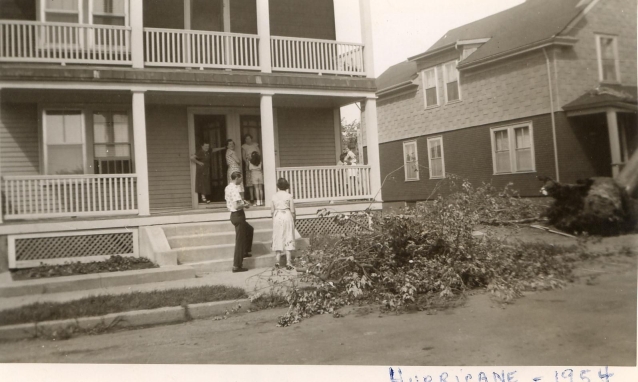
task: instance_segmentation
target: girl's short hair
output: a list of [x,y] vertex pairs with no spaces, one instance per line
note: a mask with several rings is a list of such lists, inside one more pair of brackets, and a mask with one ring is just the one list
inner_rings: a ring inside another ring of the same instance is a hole
[[246,133],[248,134],[245,134],[243,138],[243,141],[245,144],[246,138],[250,137],[252,141],[253,138],[251,134],[250,133]]
[[340,156],[340,161],[343,162],[344,162],[345,159],[347,155],[346,153],[342,153]]
[[259,166],[261,163],[261,158],[260,154],[256,151],[252,152],[250,159],[249,158],[250,163],[254,165],[255,166]]
[[290,187],[289,182],[284,178],[279,178],[277,182],[277,188],[280,190],[284,191],[289,189]]
[[228,147],[229,143],[233,142],[233,143],[235,142],[231,139],[227,139],[226,143],[226,147]]

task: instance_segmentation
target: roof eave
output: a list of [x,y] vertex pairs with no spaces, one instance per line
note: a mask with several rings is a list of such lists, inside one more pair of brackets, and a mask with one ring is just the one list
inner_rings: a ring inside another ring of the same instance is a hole
[[430,51],[427,51],[418,55],[413,56],[408,58],[407,61],[414,61],[432,56],[445,52],[449,50],[455,50],[456,48],[456,41],[451,43]]
[[522,54],[532,51],[544,48],[556,46],[571,47],[579,40],[575,38],[560,36],[555,36],[542,40],[507,51],[498,53],[484,58],[469,62],[462,62],[456,67],[460,70],[478,67]]
[[413,82],[415,81],[411,80],[407,80],[398,84],[388,87],[385,88],[377,91],[376,94],[379,97],[385,96],[396,92],[409,89],[413,87],[417,87],[419,86]]

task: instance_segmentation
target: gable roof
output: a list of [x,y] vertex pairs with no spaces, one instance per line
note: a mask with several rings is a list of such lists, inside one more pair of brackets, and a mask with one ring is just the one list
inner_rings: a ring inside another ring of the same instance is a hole
[[498,13],[451,30],[442,37],[423,54],[410,58],[410,60],[416,59],[456,45],[459,40],[468,40],[484,38],[490,39],[483,44],[473,53],[464,60],[459,66],[467,66],[474,63],[544,41],[552,39],[565,29],[586,7],[596,0],[528,0],[519,5]]
[[417,69],[416,62],[410,61],[405,61],[400,63],[399,63],[392,66],[382,73],[376,80],[376,85],[379,93],[387,93],[391,91],[401,89],[405,86],[411,85],[413,80],[417,75]]

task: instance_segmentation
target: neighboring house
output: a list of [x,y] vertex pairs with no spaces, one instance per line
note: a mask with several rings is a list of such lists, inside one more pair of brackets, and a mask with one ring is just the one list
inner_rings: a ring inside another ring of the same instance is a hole
[[[270,203],[278,176],[288,177],[301,218],[314,216],[318,207],[331,201],[359,201],[331,205],[340,212],[367,209],[379,184],[379,164],[349,168],[360,177],[356,187],[345,187],[346,170],[336,166],[341,150],[340,107],[370,98],[369,113],[374,113],[376,88],[373,76],[370,20],[368,0],[360,0],[363,43],[336,42],[334,0],[0,0],[0,175],[2,179],[2,212],[0,216],[0,247],[7,248],[12,266],[31,265],[56,258],[58,262],[69,260],[64,252],[87,246],[81,257],[138,251],[137,229],[167,224],[229,221],[224,201],[226,167],[224,151],[211,155],[211,205],[205,204],[195,190],[195,165],[189,158],[205,141],[213,147],[224,146],[228,138],[235,140],[238,158],[243,135],[249,133],[259,142],[263,155],[266,203]],[[248,219],[270,217],[269,208],[249,210]],[[118,247],[123,240],[127,249],[103,250],[109,246]],[[1,256],[0,271],[6,268],[6,256]]]
[[384,201],[425,200],[440,180],[452,173],[468,179],[475,185],[489,182],[500,188],[510,183],[525,196],[537,196],[540,185],[535,176],[546,175],[565,183],[588,177],[616,175],[638,145],[636,114],[636,2],[632,0],[528,0],[523,4],[449,31],[428,50],[390,68],[377,79],[379,148],[381,165],[381,179],[388,177],[383,188]]

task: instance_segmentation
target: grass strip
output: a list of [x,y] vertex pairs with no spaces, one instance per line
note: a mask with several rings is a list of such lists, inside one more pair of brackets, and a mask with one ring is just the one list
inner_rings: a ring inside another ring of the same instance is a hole
[[115,295],[99,295],[66,302],[54,302],[36,303],[17,308],[0,311],[0,325],[9,325],[96,316],[130,311],[179,306],[191,304],[240,299],[248,297],[246,293],[242,288],[214,285],[206,286],[145,292],[134,292],[129,294]]

